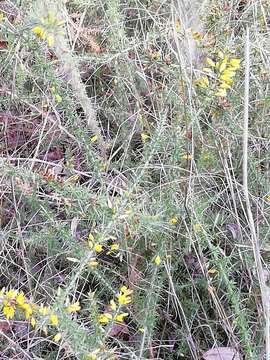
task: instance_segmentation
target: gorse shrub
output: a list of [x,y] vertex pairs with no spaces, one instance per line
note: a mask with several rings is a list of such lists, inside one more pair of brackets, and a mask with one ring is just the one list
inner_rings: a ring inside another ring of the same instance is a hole
[[[82,0],[57,1],[0,1],[0,48],[1,68],[0,97],[1,177],[0,230],[1,247],[0,254],[0,347],[1,359],[187,359],[207,359],[207,351],[216,348],[234,352],[242,359],[261,359],[269,346],[265,340],[265,314],[262,309],[262,289],[254,242],[243,184],[243,122],[247,92],[244,79],[247,60],[251,65],[249,88],[248,183],[251,213],[256,228],[264,279],[268,281],[268,248],[270,199],[268,110],[269,106],[268,25],[269,4],[265,1],[208,1],[202,2],[129,0],[87,1]],[[250,54],[245,56],[246,28],[250,29]]]

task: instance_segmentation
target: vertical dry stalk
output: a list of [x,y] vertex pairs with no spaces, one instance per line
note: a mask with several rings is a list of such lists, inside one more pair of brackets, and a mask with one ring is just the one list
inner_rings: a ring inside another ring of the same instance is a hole
[[[70,87],[71,87],[75,97],[80,104],[84,112],[89,129],[95,135],[97,135],[97,143],[102,156],[104,159],[106,156],[106,145],[101,133],[101,130],[96,118],[96,111],[90,99],[87,94],[84,84],[82,82],[76,57],[73,55],[64,32],[59,31],[59,32],[54,34],[55,40],[53,50],[61,65],[62,65],[63,71],[68,77]],[[42,4],[37,4],[41,14],[44,16],[44,13],[52,12],[56,15],[63,14],[67,17],[67,12],[65,6],[62,1],[55,2],[50,0],[44,0]]]
[[261,293],[263,310],[264,314],[265,322],[265,334],[266,356],[266,360],[270,360],[270,290],[266,283],[263,271],[263,267],[260,252],[260,247],[259,240],[257,236],[249,197],[248,184],[248,133],[249,111],[249,96],[250,74],[250,49],[249,28],[247,28],[246,39],[246,44],[245,59],[246,63],[245,70],[245,87],[244,118],[243,141],[243,188],[246,204],[246,208],[249,225],[251,236],[254,257],[258,279]]
[[203,1],[191,0],[174,0],[174,6],[176,10],[176,14],[179,18],[181,25],[182,29],[184,32],[184,37],[182,41],[179,42],[182,44],[179,44],[183,53],[187,66],[192,67],[199,68],[202,63],[202,50],[198,48],[196,42],[193,38],[191,33],[187,31],[190,27],[194,31],[201,33],[203,30],[203,25],[200,18],[200,12],[203,5]]

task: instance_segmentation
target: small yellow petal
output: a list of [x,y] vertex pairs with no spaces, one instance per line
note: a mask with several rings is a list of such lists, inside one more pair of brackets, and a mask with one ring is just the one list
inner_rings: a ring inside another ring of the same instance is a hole
[[39,309],[39,313],[43,316],[45,316],[49,314],[50,308],[47,306],[45,306],[42,304]]
[[19,306],[22,306],[25,302],[25,297],[23,293],[21,293],[16,296],[16,301]]
[[91,260],[91,262],[90,260],[88,264],[90,268],[96,268],[98,266],[98,262],[95,260]]
[[192,159],[192,155],[190,154],[185,154],[181,156],[181,159],[184,160],[191,161]]
[[31,316],[30,323],[33,328],[35,328],[36,324],[36,320],[33,316],[32,318]]
[[216,274],[218,271],[215,269],[213,268],[208,270],[208,274]]
[[178,221],[179,220],[175,217],[174,217],[172,218],[171,218],[169,222],[170,222],[171,225],[176,225]]
[[57,104],[61,103],[62,101],[62,97],[58,94],[55,95],[55,100]]
[[215,67],[216,64],[215,63],[211,58],[207,58],[206,61],[207,64],[212,67]]
[[7,298],[10,300],[16,299],[15,298],[18,292],[19,291],[11,289],[7,291],[6,294]]
[[110,247],[111,251],[115,251],[119,250],[119,244],[112,244]]
[[53,46],[55,41],[54,42],[54,38],[53,35],[48,35],[46,38],[48,44],[51,48]]
[[196,85],[202,88],[206,88],[209,87],[209,81],[208,77],[204,76],[205,77],[202,77],[195,81],[195,85]]
[[205,66],[202,70],[207,73],[210,73],[212,70],[210,68],[206,67]]
[[125,318],[126,317],[130,314],[128,313],[123,313],[116,315],[114,318],[115,321],[119,322],[123,322]]
[[227,96],[227,92],[226,89],[219,89],[215,94],[215,96],[220,97],[226,97]]
[[92,143],[96,142],[98,138],[98,137],[99,136],[95,135],[91,137],[90,140]]
[[8,305],[7,305],[3,307],[3,313],[7,320],[12,319],[14,317],[15,313],[15,307]]
[[161,263],[161,257],[158,255],[157,255],[154,260],[154,262],[158,267]]
[[110,300],[110,307],[112,311],[116,311],[117,307],[117,306],[114,300],[112,300],[114,299]]
[[70,313],[74,313],[78,312],[81,308],[79,301],[78,301],[74,303],[69,305],[66,309],[67,312]]
[[202,228],[202,225],[200,223],[196,223],[194,226],[194,231],[198,233],[201,232]]
[[100,252],[103,250],[103,246],[100,244],[95,244],[94,246],[94,250],[99,253]]
[[94,242],[92,241],[94,241],[94,237],[90,232],[88,236],[88,241]]
[[230,62],[229,62],[232,67],[237,70],[238,69],[240,68],[241,59],[233,58],[235,59],[231,59]]
[[219,86],[219,88],[224,89],[230,89],[231,87],[231,85],[225,82],[222,82]]
[[40,26],[37,26],[32,29],[33,33],[40,37],[42,33],[43,35],[44,31]]
[[112,315],[108,313],[103,313],[105,314],[101,314],[99,317],[99,320],[98,320],[100,324],[108,324],[111,319],[112,319]]
[[150,137],[150,136],[144,133],[141,133],[141,139],[144,144]]
[[56,327],[59,323],[59,320],[57,315],[53,314],[50,316],[50,319],[51,325]]
[[218,51],[217,56],[221,59],[225,58],[224,57],[224,53],[222,51]]
[[225,70],[227,66],[226,62],[223,61],[220,66],[219,69],[220,73],[221,73]]
[[53,339],[56,343],[60,341],[62,337],[61,333],[57,333],[54,337]]

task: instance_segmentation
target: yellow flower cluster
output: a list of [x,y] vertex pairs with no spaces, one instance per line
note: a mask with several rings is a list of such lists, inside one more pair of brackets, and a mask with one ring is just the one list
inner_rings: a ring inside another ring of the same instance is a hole
[[45,40],[50,47],[54,45],[55,41],[54,33],[61,35],[65,34],[58,28],[61,27],[64,23],[64,21],[62,20],[57,19],[57,18],[54,13],[50,12],[49,12],[47,17],[45,18],[43,17],[39,20],[41,21],[41,25],[35,26],[32,30],[35,35],[43,40]]
[[237,71],[240,67],[241,60],[237,58],[231,58],[220,51],[218,51],[217,56],[217,60],[215,61],[208,57],[206,60],[208,67],[203,68],[203,70],[207,75],[199,78],[195,83],[198,86],[202,88],[207,88],[211,85],[209,79],[215,79],[217,82],[217,86],[215,86],[215,96],[222,97],[227,97],[227,90],[231,88],[234,81],[233,79],[235,76]]
[[62,102],[62,98],[58,93],[57,95],[55,86],[52,86],[50,89],[52,94],[53,94],[55,100],[57,104],[60,104]]
[[127,305],[131,303],[132,301],[131,294],[134,292],[125,286],[120,287],[120,291],[117,295],[117,301],[116,303],[114,299],[110,300],[110,304],[109,306],[110,312],[106,312],[100,315],[98,320],[100,324],[105,325],[109,323],[110,321],[123,322],[125,318],[130,314],[126,312],[121,312],[121,308],[123,305]]
[[14,289],[7,290],[3,288],[0,293],[0,301],[2,305],[2,310],[4,315],[7,320],[13,319],[17,311],[24,315],[26,320],[30,320],[31,325],[34,327],[36,323],[34,316],[33,318],[33,313],[36,308],[36,304],[27,301],[23,293],[18,291]]
[[[97,254],[102,252],[106,247],[109,250],[105,253],[108,255],[114,252],[119,250],[120,246],[116,243],[106,246],[96,241],[93,235],[90,233],[88,237],[88,244],[89,248]],[[97,266],[98,264],[96,258],[92,258],[89,263],[89,266],[92,268]],[[103,241],[108,240],[115,239],[114,237],[110,237],[106,239]]]
[[[41,318],[46,320],[50,326],[55,327],[59,326],[59,319],[58,315],[51,310],[49,306],[39,305],[29,301],[25,296],[23,292],[19,292],[19,291],[15,289],[11,289],[7,290],[4,287],[0,292],[0,309],[2,308],[3,314],[7,320],[11,320],[18,314],[19,317],[23,316],[27,320],[28,320],[33,328],[35,327],[37,322],[36,318]],[[66,312],[70,314],[75,313],[81,309],[80,305],[78,301],[74,303],[69,304],[66,308]],[[58,332],[54,337],[54,341],[56,342],[60,341],[62,335]],[[47,334],[47,325],[43,326],[43,331]]]

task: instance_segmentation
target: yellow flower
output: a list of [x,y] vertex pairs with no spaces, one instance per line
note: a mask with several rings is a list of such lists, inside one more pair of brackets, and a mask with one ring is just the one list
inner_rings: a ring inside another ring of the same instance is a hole
[[50,35],[47,35],[46,38],[47,42],[50,47],[54,45],[55,42],[54,37],[51,33]]
[[87,354],[87,358],[90,360],[96,360],[98,359],[97,355],[100,351],[100,349],[96,349],[90,353]]
[[222,82],[219,86],[219,88],[224,89],[230,89],[231,87],[231,85],[225,82]]
[[202,40],[202,36],[199,32],[193,31],[192,30],[192,35],[193,39],[199,42]]
[[134,291],[129,289],[125,286],[122,286],[120,289],[121,292],[126,295],[131,295],[133,292]]
[[225,81],[228,85],[232,85],[233,84],[233,80],[229,77],[226,75],[221,75],[219,79],[223,81],[224,83]]
[[195,85],[197,85],[199,87],[204,88],[208,88],[209,86],[209,81],[208,77],[204,76],[195,81]]
[[95,244],[94,246],[94,250],[99,253],[100,252],[104,249],[103,248],[101,244]]
[[62,101],[62,97],[58,94],[55,95],[55,100],[57,104],[61,103]]
[[134,292],[133,291],[129,289],[125,286],[123,286],[120,288],[120,292],[117,296],[118,301],[120,305],[126,305],[130,303],[131,303],[132,300],[130,295]]
[[14,300],[17,295],[18,291],[17,293],[17,290],[10,289],[10,291],[9,289],[6,293],[6,296],[8,300]]
[[157,255],[154,260],[154,262],[158,267],[161,263],[161,257],[158,255]]
[[206,62],[209,66],[214,67],[215,67],[216,64],[215,63],[211,58],[206,58]]
[[199,231],[200,233],[202,229],[202,225],[200,223],[196,223],[194,226],[194,231],[198,233]]
[[95,135],[91,137],[90,140],[92,143],[96,142],[98,138],[98,137],[99,136]]
[[25,318],[28,319],[29,319],[33,312],[33,310],[30,304],[26,303],[25,303],[20,307],[24,310],[25,314]]
[[91,353],[93,354],[91,354],[90,352],[88,355],[87,353],[87,358],[90,360],[97,360],[98,359],[96,354]]
[[230,63],[231,67],[235,70],[239,69],[240,67],[240,65],[241,59],[233,58],[235,59],[231,59],[229,63]]
[[59,323],[59,320],[57,315],[53,314],[50,316],[50,319],[51,325],[56,327]]
[[211,71],[211,69],[207,67],[204,67],[202,70],[207,73],[210,73]]
[[16,297],[16,301],[19,306],[22,306],[25,302],[25,297],[23,293],[19,293]]
[[3,313],[7,320],[12,319],[14,317],[15,313],[15,307],[9,305],[5,305],[3,309]]
[[37,36],[42,38],[44,35],[44,30],[39,26],[37,26],[32,29],[33,33],[37,35]]
[[114,318],[115,321],[119,322],[123,322],[125,318],[126,317],[130,314],[128,313],[123,313],[116,315]]
[[110,247],[111,251],[115,251],[119,250],[119,244],[112,244]]
[[270,202],[270,194],[269,194],[265,196],[265,200],[269,202]]
[[108,324],[111,319],[112,319],[112,315],[108,313],[105,313],[100,315],[98,320],[100,324]]
[[222,51],[218,51],[217,56],[221,59],[225,58],[224,57],[224,53]]
[[45,306],[42,304],[39,309],[39,313],[43,316],[45,316],[49,314],[50,308],[46,306]]
[[33,328],[35,328],[36,324],[36,320],[33,316],[32,318],[31,316],[30,323]]
[[61,339],[62,337],[61,333],[57,333],[57,335],[56,333],[53,339],[57,344]]
[[110,300],[110,307],[112,311],[116,311],[117,307],[115,302],[112,298],[112,300]]
[[178,221],[179,220],[175,217],[174,217],[170,219],[169,223],[172,225],[176,225]]
[[216,269],[212,268],[208,270],[208,274],[212,275],[217,273],[218,271]]
[[66,309],[67,312],[70,313],[75,313],[81,309],[81,307],[79,301],[78,301],[74,303],[69,305]]
[[94,240],[94,235],[93,237],[92,233],[89,233],[88,237],[88,241],[91,242],[95,241]]
[[222,97],[226,97],[227,96],[227,92],[226,89],[222,89],[222,88],[218,90],[215,94],[215,96]]
[[126,305],[130,303],[131,303],[132,299],[131,301],[131,297],[127,296],[124,294],[120,294],[117,296],[119,304],[122,305]]
[[227,82],[231,83],[229,82],[233,80],[231,79],[236,75],[235,71],[232,71],[228,69],[224,71],[220,77],[220,79],[226,82]]
[[226,69],[227,65],[228,64],[224,61],[223,61],[220,66],[219,69],[220,73],[221,73]]
[[185,154],[181,156],[181,159],[184,160],[191,161],[192,159],[192,155],[190,154]]
[[144,133],[141,133],[141,139],[144,144],[150,137],[150,136]]
[[98,262],[94,259],[90,260],[92,261],[89,261],[88,265],[90,266],[88,267],[94,268],[98,266]]

